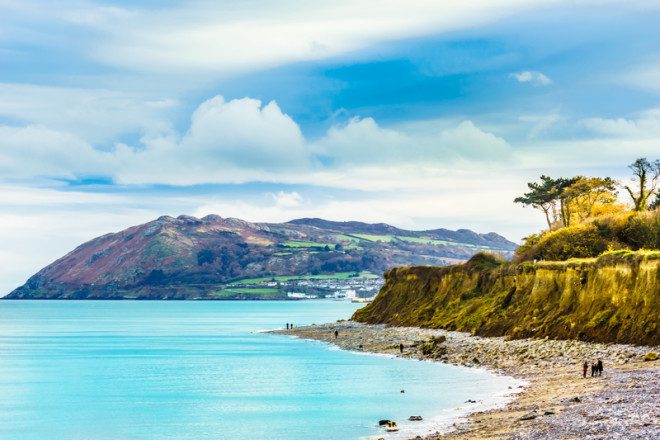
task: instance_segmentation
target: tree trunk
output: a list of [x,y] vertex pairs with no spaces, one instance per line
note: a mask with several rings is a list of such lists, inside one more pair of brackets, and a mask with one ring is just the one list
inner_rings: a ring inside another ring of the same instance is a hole
[[543,210],[545,214],[546,220],[548,225],[548,229],[550,230],[552,226],[551,221],[549,215],[549,208],[544,208]]

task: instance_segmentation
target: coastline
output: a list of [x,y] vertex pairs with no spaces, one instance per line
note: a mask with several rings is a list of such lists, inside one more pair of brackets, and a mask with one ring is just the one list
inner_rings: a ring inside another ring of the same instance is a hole
[[[381,354],[473,367],[484,368],[494,373],[507,375],[526,382],[526,386],[507,403],[494,409],[482,410],[477,405],[464,416],[459,415],[450,432],[438,432],[426,436],[425,440],[448,439],[510,439],[545,438],[561,439],[598,437],[635,439],[660,437],[660,361],[644,362],[643,358],[650,351],[658,351],[658,347],[635,346],[620,344],[602,344],[568,340],[532,339],[506,340],[502,337],[486,338],[471,336],[466,333],[410,327],[392,327],[364,324],[348,321],[295,328],[291,330],[280,329],[271,332],[330,343],[342,349],[359,352]],[[581,364],[586,360],[590,360],[603,359],[605,367],[602,377],[582,377]],[[399,350],[399,344],[404,344],[403,354]],[[333,336],[336,329],[339,333],[337,339]]]

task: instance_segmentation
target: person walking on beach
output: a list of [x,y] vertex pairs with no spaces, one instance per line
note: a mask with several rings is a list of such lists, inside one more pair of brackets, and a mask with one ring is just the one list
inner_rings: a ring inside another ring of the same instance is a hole
[[596,365],[598,376],[602,376],[603,368],[603,364],[602,359],[598,359],[597,365]]
[[403,343],[400,343],[399,347],[400,351],[400,353],[403,353],[404,346]]
[[288,331],[289,327],[289,323],[286,323],[286,328]]
[[338,338],[338,334],[339,334],[338,330],[335,330],[334,333],[335,340],[336,339]]
[[597,368],[595,362],[592,361],[591,366],[591,377],[593,377],[597,374],[596,373]]
[[588,367],[588,363],[586,360],[583,365],[583,377],[586,378],[587,376]]

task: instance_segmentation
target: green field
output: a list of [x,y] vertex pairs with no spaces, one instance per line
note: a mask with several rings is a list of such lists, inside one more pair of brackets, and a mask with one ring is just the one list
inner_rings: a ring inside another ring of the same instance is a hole
[[325,246],[329,246],[331,249],[334,248],[334,244],[328,243],[329,244],[323,243],[317,243],[309,241],[290,240],[283,243],[282,242],[282,246],[290,248],[325,248]]
[[[284,281],[297,280],[318,279],[322,280],[327,279],[348,279],[356,272],[343,272],[342,273],[330,274],[310,275],[288,276],[263,277],[233,281],[228,285],[243,284],[257,284],[274,280],[278,282]],[[367,271],[360,272],[360,278],[378,278],[379,276]],[[248,290],[259,290],[257,289],[245,288]],[[231,289],[237,291],[242,289]]]
[[257,287],[253,288],[234,288],[216,291],[211,293],[216,296],[227,297],[232,297],[237,294],[241,294],[252,295],[256,297],[263,298],[275,298],[281,296],[280,291],[276,288],[260,288]]
[[493,248],[486,246],[480,246],[467,243],[463,243],[420,237],[386,235],[357,234],[353,234],[352,237],[360,238],[361,239],[372,242],[386,242],[388,243],[397,240],[413,243],[436,245],[457,246],[461,246],[476,249],[492,250]]
[[351,237],[355,237],[364,240],[372,242],[376,242],[378,241],[385,242],[389,242],[395,239],[395,236],[391,235],[383,235],[361,234],[351,234]]
[[396,238],[399,240],[408,242],[424,244],[441,245],[457,245],[458,243],[432,239],[419,237],[397,236]]

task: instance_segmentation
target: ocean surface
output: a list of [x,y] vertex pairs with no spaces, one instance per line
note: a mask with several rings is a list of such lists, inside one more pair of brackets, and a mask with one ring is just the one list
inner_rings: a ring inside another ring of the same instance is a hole
[[[402,428],[399,438],[427,426],[429,421],[451,423],[452,418],[470,406],[465,400],[484,400],[484,405],[501,401],[509,386],[518,385],[510,378],[495,376],[480,370],[341,351],[323,343],[259,332],[284,326],[287,321],[299,325],[347,319],[361,304],[331,301],[267,302],[100,301],[0,301],[0,440],[61,439],[355,439],[383,434],[377,426],[378,419],[396,419]],[[426,422],[405,422],[409,415],[422,415]]]

